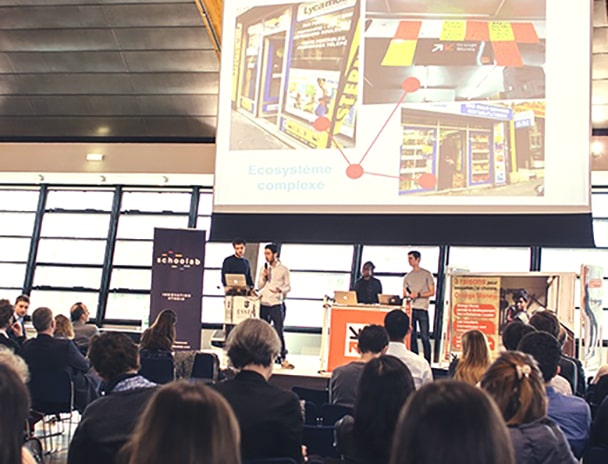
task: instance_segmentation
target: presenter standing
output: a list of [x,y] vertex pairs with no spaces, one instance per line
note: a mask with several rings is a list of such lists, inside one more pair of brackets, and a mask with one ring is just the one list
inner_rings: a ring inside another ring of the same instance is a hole
[[431,354],[428,310],[430,297],[434,296],[435,292],[435,287],[432,274],[427,270],[420,267],[421,256],[420,252],[412,250],[408,254],[408,262],[412,269],[404,278],[403,289],[403,293],[404,297],[410,298],[412,303],[411,351],[418,354],[417,334],[418,336],[417,324],[419,325],[425,359],[430,363],[431,361]]
[[284,368],[294,369],[294,366],[287,361],[286,356],[287,352],[283,332],[285,312],[284,298],[291,289],[289,271],[279,260],[277,254],[277,248],[276,244],[267,244],[264,250],[264,254],[266,261],[260,270],[258,282],[258,286],[261,295],[260,314],[260,318],[272,324],[278,335],[281,342],[281,349],[279,361]]
[[382,285],[379,279],[373,277],[373,272],[375,268],[373,262],[368,261],[363,264],[361,273],[362,277],[355,283],[354,289],[357,294],[357,299],[358,303],[369,304],[374,304],[379,303],[378,294],[382,293]]
[[251,275],[250,264],[248,260],[244,256],[246,245],[246,241],[240,238],[236,238],[231,242],[234,249],[234,254],[225,258],[222,265],[221,276],[222,283],[225,288],[226,292],[228,292],[230,288],[226,286],[226,274],[240,274],[245,275],[247,285],[249,288],[253,288],[253,280]]

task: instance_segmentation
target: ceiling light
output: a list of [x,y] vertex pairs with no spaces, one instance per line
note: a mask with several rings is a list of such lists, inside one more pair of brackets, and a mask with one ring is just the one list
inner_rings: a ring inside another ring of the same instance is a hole
[[103,161],[104,157],[104,154],[98,153],[88,153],[86,156],[86,160],[89,161]]

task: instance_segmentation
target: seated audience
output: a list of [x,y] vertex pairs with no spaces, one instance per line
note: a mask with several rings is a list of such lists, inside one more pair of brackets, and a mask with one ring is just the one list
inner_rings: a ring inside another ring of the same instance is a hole
[[343,457],[343,461],[350,464],[388,464],[393,437],[399,413],[408,398],[415,390],[414,382],[408,368],[398,359],[392,356],[381,356],[371,360],[365,365],[359,384],[359,390],[356,401],[353,416],[346,416],[336,423],[336,447]]
[[53,336],[58,339],[70,340],[74,340],[74,330],[71,321],[64,315],[59,314],[55,316],[55,328]]
[[456,380],[465,382],[473,385],[477,384],[490,364],[490,351],[486,337],[480,330],[471,330],[466,332],[462,336],[462,357],[454,359],[450,365],[448,371],[450,376]]
[[1,299],[0,302],[0,346],[6,347],[13,352],[19,353],[22,345],[25,340],[25,336],[22,332],[22,326],[17,322],[13,322],[14,310],[9,300]]
[[159,313],[154,322],[142,335],[139,348],[141,357],[172,357],[172,351],[176,336],[176,330],[175,326],[177,321],[177,315],[171,310],[164,310]]
[[537,362],[546,384],[546,391],[548,399],[548,416],[560,427],[567,439],[574,454],[577,458],[581,457],[586,444],[589,438],[589,431],[591,423],[591,415],[589,405],[581,398],[560,394],[550,384],[551,380],[559,373],[559,363],[561,355],[561,346],[554,336],[546,332],[531,333],[522,338],[518,347],[519,351],[532,355]]
[[[579,361],[562,353],[559,364],[560,366],[560,375],[553,380],[563,378],[568,381],[570,394],[574,392],[577,396],[584,397],[586,388],[585,381],[586,383],[585,374],[582,365]],[[536,312],[530,320],[530,324],[538,330],[548,332],[560,341],[560,347],[565,343],[566,337],[566,331],[562,328],[558,318],[552,311],[548,310]],[[555,384],[554,387],[561,393],[567,394],[568,391],[558,384]],[[560,340],[560,333],[563,338]]]
[[602,447],[608,449],[608,398],[605,398],[597,408],[595,416],[595,419],[591,428],[590,436],[589,447]]
[[599,406],[608,395],[608,364],[604,364],[598,369],[587,390],[586,398],[591,408],[593,417],[594,417]]
[[433,381],[432,372],[429,363],[423,358],[407,349],[405,345],[405,338],[410,329],[410,320],[407,314],[401,309],[397,309],[387,313],[384,319],[384,325],[390,340],[388,349],[386,354],[397,357],[407,366],[414,380],[416,388],[419,388],[422,384]]
[[95,335],[99,333],[99,331],[96,325],[88,323],[90,314],[87,306],[80,302],[76,302],[70,309],[70,318],[73,325],[74,337],[74,341],[79,349],[83,352],[86,352],[91,338]]
[[93,367],[103,381],[103,390],[105,395],[92,402],[86,409],[76,430],[69,449],[68,464],[89,463],[109,464],[115,462],[120,450],[128,440],[142,411],[154,392],[156,385],[137,374],[139,366],[138,347],[128,336],[115,332],[106,332],[91,339],[89,350],[89,357]]
[[513,452],[506,426],[494,402],[480,389],[468,384],[451,380],[441,380],[423,386],[411,396],[401,412],[394,437],[394,443],[391,456],[391,464],[436,464],[440,463],[461,464],[515,464]]
[[357,280],[354,286],[354,290],[356,291],[358,303],[367,304],[375,304],[379,302],[378,294],[382,294],[382,285],[379,279],[378,279],[373,276],[373,272],[375,267],[372,261],[366,261],[362,267],[361,278]]
[[21,355],[27,363],[32,376],[38,371],[47,371],[51,369],[64,370],[68,372],[74,384],[74,399],[75,405],[79,412],[83,412],[85,407],[98,396],[96,391],[99,381],[96,375],[88,372],[90,367],[87,359],[79,352],[74,343],[68,340],[53,339],[55,324],[52,312],[49,308],[42,307],[35,310],[32,316],[32,321],[37,333],[37,337],[26,341],[22,346]]
[[572,453],[565,437],[557,425],[547,417],[547,402],[544,381],[536,362],[528,355],[518,352],[505,352],[491,365],[481,380],[481,386],[495,401],[508,427],[514,449],[516,464],[540,464],[569,463],[574,464],[578,462]]
[[517,319],[507,324],[502,333],[502,340],[504,348],[509,351],[513,351],[517,350],[518,345],[521,338],[529,333],[537,331],[536,329],[530,325],[523,322],[523,321]]
[[30,405],[29,394],[27,388],[21,378],[12,368],[5,364],[0,363],[0,435],[1,439],[0,454],[0,462],[8,464],[35,464],[35,461],[28,451],[23,448],[25,430],[25,426],[28,415]]
[[296,395],[271,385],[268,381],[272,373],[274,359],[279,355],[281,348],[280,340],[275,330],[265,321],[258,319],[247,319],[239,324],[230,332],[227,342],[227,353],[232,366],[239,370],[235,378],[216,385],[217,391],[223,395],[233,409],[239,423],[241,436],[241,455],[243,460],[279,457],[290,457],[300,464],[303,460],[302,446],[303,419],[299,401]]
[[329,382],[329,399],[331,403],[353,408],[357,395],[357,387],[362,373],[366,363],[386,352],[389,343],[388,336],[384,327],[377,325],[370,325],[363,328],[358,337],[358,342],[357,349],[360,354],[360,359],[334,369]]
[[125,462],[129,464],[201,464],[240,464],[239,447],[239,429],[234,415],[224,398],[210,388],[200,383],[189,383],[181,381],[169,383],[156,391],[140,418],[131,439],[125,447]]

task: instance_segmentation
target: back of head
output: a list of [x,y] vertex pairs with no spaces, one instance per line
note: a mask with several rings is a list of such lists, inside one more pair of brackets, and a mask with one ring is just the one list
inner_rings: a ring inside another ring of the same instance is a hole
[[131,371],[137,371],[139,367],[138,347],[127,335],[115,332],[105,332],[93,337],[90,342],[88,356],[95,370],[104,381],[109,381],[121,375]]
[[388,335],[384,327],[377,325],[370,325],[363,328],[358,337],[358,347],[360,353],[368,353],[377,354],[382,352],[387,346],[389,342]]
[[17,374],[24,384],[29,381],[29,368],[27,364],[24,359],[20,356],[14,353],[10,349],[0,346],[0,364],[7,366],[13,370]]
[[456,369],[455,379],[467,382],[474,385],[478,382],[490,363],[490,352],[487,340],[484,334],[478,330],[471,330],[464,333],[462,337],[462,344],[463,350],[462,357]]
[[0,463],[21,463],[21,448],[24,436],[24,429],[29,410],[30,401],[28,391],[24,383],[15,371],[7,365],[0,364],[0,435],[2,444],[0,447]]
[[53,319],[53,313],[49,308],[45,307],[39,307],[33,312],[32,317],[32,322],[37,332],[40,332],[48,330],[51,327]]
[[517,319],[508,324],[504,329],[502,335],[502,341],[504,346],[506,350],[511,351],[517,350],[517,347],[522,338],[527,334],[536,331],[536,329],[530,325],[526,324],[522,321]]
[[547,401],[544,382],[542,375],[535,360],[527,354],[513,351],[503,353],[487,370],[481,381],[481,386],[495,401],[504,419],[508,425],[526,424],[545,417],[547,413]]
[[4,329],[9,327],[14,313],[13,305],[11,304],[9,300],[5,299],[0,299],[0,328]]
[[483,391],[471,385],[451,380],[444,380],[423,385],[408,401],[401,413],[395,436],[391,464],[433,464],[440,463],[461,464],[514,464],[513,450],[507,429],[495,404]]
[[390,341],[403,341],[409,329],[410,321],[408,315],[403,311],[398,308],[387,313],[384,319],[384,326],[389,336]]
[[82,303],[80,302],[76,302],[70,309],[70,317],[72,322],[74,322],[79,321],[86,311]]
[[258,319],[247,319],[240,323],[231,331],[227,341],[227,350],[228,356],[233,366],[238,369],[242,368],[249,365],[254,365],[266,367],[270,366],[278,355],[281,348],[281,342],[275,330],[265,321]]
[[544,331],[549,333],[557,339],[559,337],[560,329],[560,323],[558,318],[551,310],[545,310],[536,312],[530,319],[529,324],[534,327],[539,331]]
[[159,389],[153,396],[140,418],[133,434],[125,449],[129,457],[128,464],[164,464],[168,463],[195,464],[203,462],[210,464],[240,464],[239,435],[239,427],[233,412],[222,396],[210,388],[200,383],[172,382]]
[[518,346],[518,350],[531,355],[536,360],[545,381],[547,384],[557,373],[559,363],[561,356],[561,347],[555,336],[543,331],[531,333],[523,337]]
[[176,338],[176,327],[177,317],[174,311],[166,309],[160,312],[151,326],[144,333],[141,340],[141,349],[147,349],[151,351],[164,350],[171,350]]
[[355,439],[361,452],[367,456],[389,456],[394,431],[400,410],[408,398],[415,390],[414,382],[411,373],[405,364],[397,358],[385,355],[371,360],[365,365],[359,382],[357,397],[354,408],[354,416],[355,420],[354,431]]
[[65,316],[61,314],[55,315],[55,324],[54,337],[61,336],[70,339],[74,339],[74,332],[72,324],[70,320]]

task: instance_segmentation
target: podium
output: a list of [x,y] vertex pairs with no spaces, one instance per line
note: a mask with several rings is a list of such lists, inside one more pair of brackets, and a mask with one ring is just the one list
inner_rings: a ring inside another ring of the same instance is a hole
[[227,295],[226,294],[224,302],[224,324],[236,325],[245,320],[251,318],[259,318],[260,308],[260,298],[255,296],[233,295],[235,296]]

